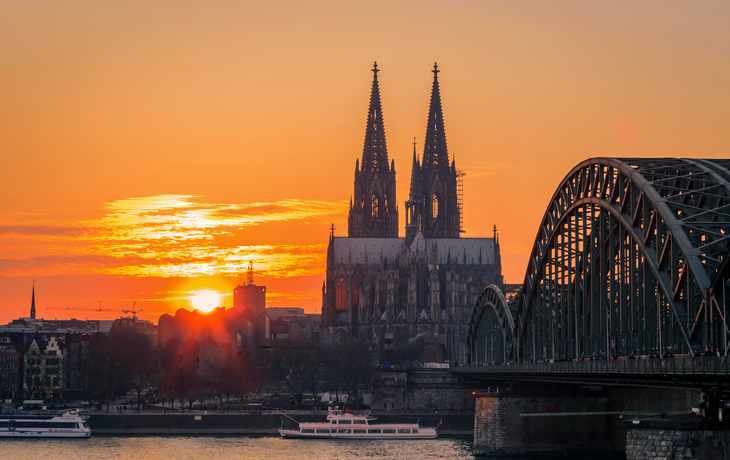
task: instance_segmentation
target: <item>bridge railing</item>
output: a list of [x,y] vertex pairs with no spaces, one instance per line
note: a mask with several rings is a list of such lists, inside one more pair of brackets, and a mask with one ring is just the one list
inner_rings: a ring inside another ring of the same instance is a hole
[[496,374],[513,373],[544,374],[606,374],[629,375],[682,376],[723,376],[728,377],[730,373],[727,357],[697,357],[693,358],[645,359],[630,359],[608,360],[553,362],[499,364],[495,365],[472,365],[455,368],[456,372],[469,373],[492,373]]

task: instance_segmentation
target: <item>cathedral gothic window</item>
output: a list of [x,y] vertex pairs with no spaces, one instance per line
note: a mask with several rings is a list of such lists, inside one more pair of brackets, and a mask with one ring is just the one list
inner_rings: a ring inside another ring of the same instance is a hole
[[352,306],[356,308],[359,304],[359,288],[360,280],[358,279],[353,282],[352,293]]
[[372,217],[377,218],[379,215],[379,199],[377,195],[378,194],[373,194],[372,197]]
[[336,290],[336,311],[339,312],[347,311],[347,286],[346,282],[344,278],[340,278],[337,283]]
[[433,196],[433,219],[438,218],[439,214],[439,202],[438,197],[435,193]]

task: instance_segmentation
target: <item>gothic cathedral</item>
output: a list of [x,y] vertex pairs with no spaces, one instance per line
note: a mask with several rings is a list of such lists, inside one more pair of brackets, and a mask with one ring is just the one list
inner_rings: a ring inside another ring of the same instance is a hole
[[500,252],[496,230],[493,238],[462,238],[462,211],[458,191],[458,171],[454,160],[449,161],[438,78],[439,68],[434,64],[434,76],[422,160],[418,159],[414,143],[409,196],[405,204],[405,238],[399,237],[396,192],[395,165],[388,157],[376,62],[371,93],[362,159],[356,160],[354,190],[350,206],[347,238],[330,235],[327,256],[327,265],[322,301],[322,334],[348,334],[371,340],[378,346],[382,356],[387,356],[388,351],[418,337],[425,337],[427,342],[444,344],[449,357],[458,361],[462,352],[456,345],[465,341],[470,318],[477,297],[484,285],[502,283]]

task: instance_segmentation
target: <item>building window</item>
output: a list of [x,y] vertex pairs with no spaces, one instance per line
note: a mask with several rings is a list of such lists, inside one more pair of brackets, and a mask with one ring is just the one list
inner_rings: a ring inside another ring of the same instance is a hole
[[373,194],[372,197],[372,217],[377,218],[379,215],[379,199],[377,195],[378,194]]
[[340,278],[337,283],[336,292],[336,311],[338,312],[347,311],[347,287],[346,282],[344,278]]
[[433,197],[433,214],[432,214],[434,219],[438,218],[439,214],[439,203],[438,198],[436,194],[434,194]]

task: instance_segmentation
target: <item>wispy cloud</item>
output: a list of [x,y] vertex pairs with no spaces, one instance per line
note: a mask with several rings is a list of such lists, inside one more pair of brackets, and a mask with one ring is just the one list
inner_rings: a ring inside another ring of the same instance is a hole
[[89,229],[84,227],[75,226],[31,225],[0,225],[0,235],[38,236],[76,237],[88,233]]
[[325,244],[305,245],[282,244],[270,245],[246,244],[245,228],[277,222],[318,223],[330,222],[332,216],[345,214],[348,205],[346,201],[328,202],[322,201],[288,200],[266,203],[228,204],[200,202],[196,196],[178,195],[161,195],[114,201],[105,205],[106,215],[98,219],[72,223],[58,222],[10,222],[5,218],[6,225],[0,227],[0,239],[44,239],[43,253],[24,257],[10,256],[11,250],[0,254],[0,276],[22,276],[30,274],[95,274],[166,277],[214,275],[235,275],[241,273],[247,262],[255,259],[258,273],[275,277],[305,276],[319,273],[324,269]]

